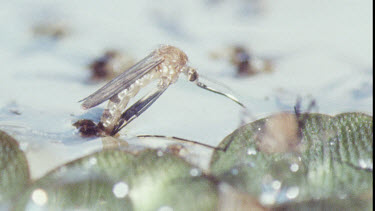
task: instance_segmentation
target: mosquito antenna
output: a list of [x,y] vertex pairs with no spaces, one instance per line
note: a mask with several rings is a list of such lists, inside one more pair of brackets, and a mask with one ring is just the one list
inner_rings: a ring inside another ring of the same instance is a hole
[[209,87],[206,85],[198,81],[196,83],[197,87],[198,85],[201,89],[202,88],[215,93],[226,97],[237,103],[239,105],[244,108],[246,108],[237,98],[232,95],[225,93],[219,91],[210,87]]
[[224,149],[219,147],[216,147],[206,144],[191,140],[186,139],[173,136],[155,135],[139,135],[135,137],[142,138],[160,138],[173,140],[177,141],[190,143],[199,145],[212,149],[216,150],[220,150],[224,151]]

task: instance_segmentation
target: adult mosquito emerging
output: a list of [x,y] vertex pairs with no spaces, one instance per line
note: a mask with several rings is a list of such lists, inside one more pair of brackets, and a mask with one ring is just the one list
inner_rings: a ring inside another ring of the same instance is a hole
[[[199,87],[224,96],[232,100],[244,108],[244,105],[231,95],[220,92],[200,82],[197,71],[193,68],[187,65],[188,58],[184,52],[177,48],[169,45],[164,45],[157,49],[123,73],[112,80],[95,92],[81,101],[83,109],[88,109],[96,106],[105,101],[109,100],[107,107],[104,111],[98,126],[100,129],[99,135],[114,135],[149,108],[163,93],[170,85],[176,82],[180,74],[183,73],[187,76],[188,80],[194,83]],[[154,80],[158,80],[157,85],[155,89],[126,109],[129,100],[135,96],[139,90]]]

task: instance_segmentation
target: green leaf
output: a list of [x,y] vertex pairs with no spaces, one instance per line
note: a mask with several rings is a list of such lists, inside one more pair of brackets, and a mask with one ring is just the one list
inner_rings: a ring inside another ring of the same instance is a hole
[[[24,201],[20,207],[29,206],[26,204],[35,204],[35,201],[31,203],[32,199],[32,192],[36,190],[43,190],[46,194],[49,200],[43,205],[51,209],[57,208],[62,209],[72,209],[83,208],[101,210],[156,210],[162,207],[169,207],[175,210],[214,210],[217,202],[217,196],[216,185],[210,180],[203,176],[199,169],[192,166],[180,158],[173,155],[164,153],[160,151],[148,150],[135,154],[118,150],[108,150],[93,154],[70,163],[53,171],[38,181],[36,183],[26,196]],[[122,192],[122,198],[117,195]],[[116,191],[118,184],[121,188]]]
[[0,130],[0,204],[6,206],[10,205],[12,200],[15,200],[18,195],[25,190],[30,181],[30,176],[28,164],[26,157],[22,150],[20,150],[18,142],[10,136],[4,132]]
[[320,114],[305,114],[300,117],[302,129],[302,138],[297,150],[292,150],[281,153],[268,153],[259,150],[258,142],[258,136],[260,132],[272,117],[256,121],[240,128],[225,138],[219,146],[223,148],[228,147],[226,151],[215,151],[211,160],[211,173],[220,180],[225,182],[240,190],[257,197],[262,204],[272,207],[290,204],[306,203],[323,200],[332,201],[353,202],[351,199],[361,198],[364,193],[372,192],[373,121],[371,116],[359,113],[345,113],[334,117]]

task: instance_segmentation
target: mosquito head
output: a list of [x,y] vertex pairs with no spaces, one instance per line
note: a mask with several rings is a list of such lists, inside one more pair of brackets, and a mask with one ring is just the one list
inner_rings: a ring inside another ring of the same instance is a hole
[[199,76],[197,72],[194,68],[188,67],[186,71],[186,73],[187,77],[190,82],[194,82],[197,81]]

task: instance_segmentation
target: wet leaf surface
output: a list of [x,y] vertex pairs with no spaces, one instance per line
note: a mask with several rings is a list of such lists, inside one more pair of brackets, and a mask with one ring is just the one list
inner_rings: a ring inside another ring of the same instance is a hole
[[[173,155],[154,150],[147,150],[137,154],[133,154],[119,150],[107,150],[79,159],[68,164],[53,171],[35,183],[25,196],[23,201],[19,204],[20,209],[29,206],[44,206],[48,209],[70,209],[111,210],[156,210],[163,207],[175,210],[214,210],[217,202],[217,193],[215,184],[203,176],[199,169],[193,167],[181,159]],[[47,197],[47,201],[36,201],[34,195],[36,190],[38,191],[42,190]]]
[[[223,140],[219,147],[229,146],[225,152],[217,151],[213,154],[211,162],[211,173],[220,180],[228,183],[239,190],[255,196],[265,206],[291,209],[314,208],[320,209],[332,207],[349,209],[358,208],[364,209],[372,201],[373,131],[373,122],[372,117],[359,113],[345,113],[333,117],[320,114],[307,114],[300,116],[303,122],[301,142],[297,151],[278,153],[267,153],[259,150],[257,146],[257,136],[269,120],[263,119],[241,127]],[[371,200],[366,200],[362,203],[358,203],[364,193],[371,192]]]
[[26,159],[25,155],[19,146],[18,142],[10,136],[4,132],[0,131],[0,207],[9,205],[12,201],[16,200],[17,196],[25,190],[30,181],[30,177],[28,163]]

